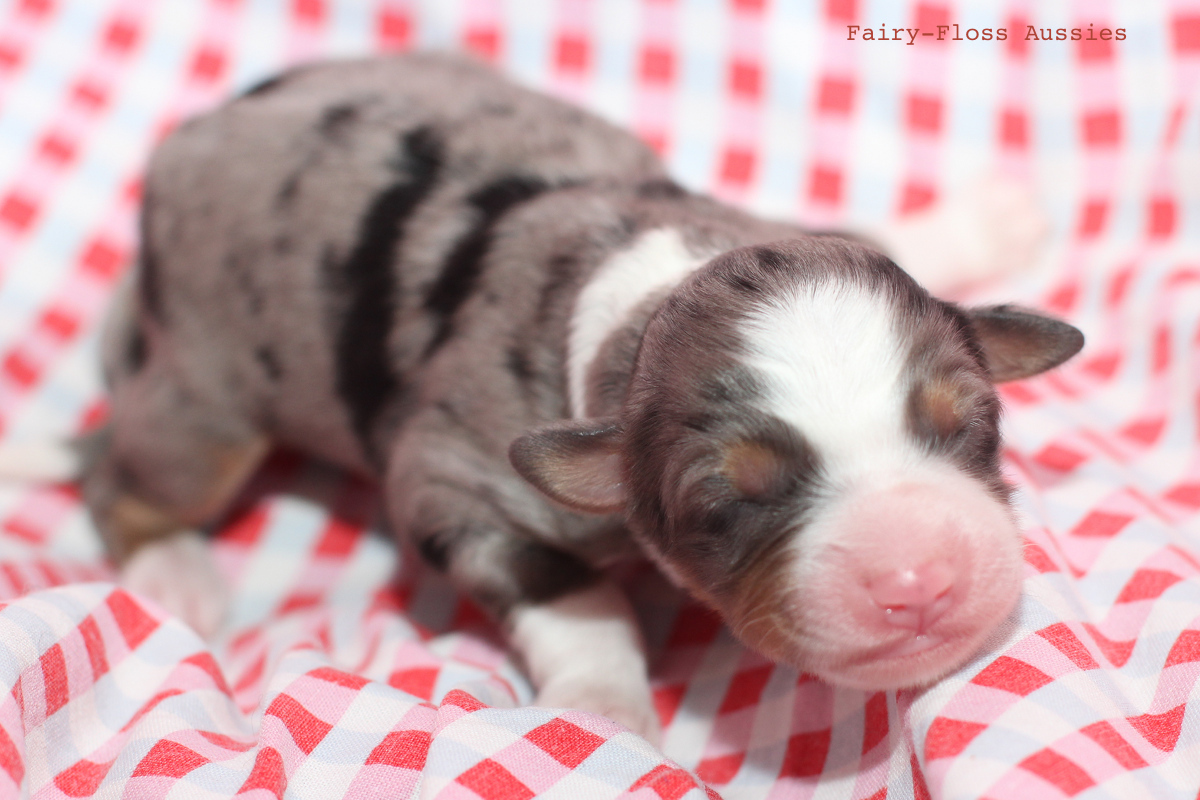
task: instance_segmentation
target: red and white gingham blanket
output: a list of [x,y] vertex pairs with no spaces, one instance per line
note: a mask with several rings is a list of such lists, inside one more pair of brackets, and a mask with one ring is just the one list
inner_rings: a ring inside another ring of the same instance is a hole
[[[1056,311],[1086,331],[1082,356],[1054,374],[1007,387],[1006,462],[1026,531],[1027,587],[1018,612],[975,661],[928,690],[873,694],[835,689],[744,650],[713,617],[647,570],[627,577],[649,632],[654,690],[665,730],[663,752],[598,716],[523,707],[532,692],[477,609],[378,533],[376,490],[293,454],[278,454],[218,531],[216,555],[235,596],[225,634],[208,644],[143,600],[117,588],[77,496],[70,487],[0,486],[0,797],[221,797],[696,798],[1189,798],[1200,785],[1200,329],[1200,1],[897,0],[509,0],[9,0],[0,7],[0,431],[11,440],[66,436],[103,414],[95,352],[99,317],[133,250],[139,174],[149,147],[175,122],[291,62],[321,56],[433,47],[471,49],[527,83],[570,97],[637,131],[661,150],[682,182],[766,213],[822,224],[870,224],[921,206],[956,184],[993,169],[1031,181],[1053,220],[1054,240],[1038,269],[989,293]],[[850,40],[847,26],[936,29],[941,23],[963,37]]]

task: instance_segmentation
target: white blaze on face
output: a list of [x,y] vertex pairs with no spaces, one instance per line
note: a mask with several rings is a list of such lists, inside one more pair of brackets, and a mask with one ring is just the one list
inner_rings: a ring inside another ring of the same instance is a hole
[[585,418],[587,405],[586,388],[587,374],[603,343],[641,302],[653,293],[673,287],[709,260],[713,254],[696,255],[688,250],[679,231],[672,228],[660,228],[645,232],[628,248],[614,255],[598,268],[577,299],[570,327],[568,346],[568,375],[571,411],[574,418]]
[[867,472],[902,467],[922,457],[905,430],[906,381],[903,374],[909,347],[896,334],[895,313],[888,298],[855,284],[825,281],[812,285],[803,285],[787,296],[776,298],[749,317],[742,331],[748,346],[748,365],[766,382],[765,410],[799,430],[817,454],[835,486]]
[[808,512],[803,528],[790,544],[786,585],[775,601],[788,623],[785,651],[774,654],[835,683],[868,689],[894,688],[927,682],[958,666],[1008,614],[1017,598],[1021,577],[1020,538],[1006,506],[948,460],[926,453],[907,431],[907,341],[897,333],[896,312],[886,297],[854,285],[822,284],[801,288],[754,313],[742,329],[748,345],[748,363],[765,383],[764,410],[794,427],[814,450],[821,469],[822,495]]

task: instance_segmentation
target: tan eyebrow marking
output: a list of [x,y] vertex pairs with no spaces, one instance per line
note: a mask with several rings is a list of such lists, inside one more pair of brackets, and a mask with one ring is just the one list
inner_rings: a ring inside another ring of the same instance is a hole
[[922,415],[928,422],[935,434],[942,437],[948,437],[957,432],[964,422],[970,398],[967,388],[959,382],[941,378],[936,378],[927,382],[921,387],[917,400],[918,407]]
[[739,493],[752,498],[761,497],[769,494],[778,488],[784,476],[784,462],[782,457],[772,449],[760,443],[751,441],[740,441],[729,446],[725,451],[722,470]]

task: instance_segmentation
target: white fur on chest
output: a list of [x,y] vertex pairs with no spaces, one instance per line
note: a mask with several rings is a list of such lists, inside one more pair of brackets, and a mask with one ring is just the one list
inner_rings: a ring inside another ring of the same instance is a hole
[[629,248],[614,255],[602,264],[578,297],[571,322],[568,346],[568,384],[572,416],[579,419],[587,415],[587,375],[604,342],[639,304],[651,294],[674,286],[710,259],[712,254],[695,255],[688,250],[679,231],[671,227],[646,231]]

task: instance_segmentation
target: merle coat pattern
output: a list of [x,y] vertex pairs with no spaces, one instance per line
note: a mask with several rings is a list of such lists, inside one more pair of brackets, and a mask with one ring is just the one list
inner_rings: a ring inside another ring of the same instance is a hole
[[[545,703],[588,707],[654,735],[643,655],[627,604],[602,574],[605,564],[635,552],[650,555],[676,580],[722,612],[738,634],[771,656],[837,679],[839,661],[807,654],[808,629],[765,593],[791,591],[797,534],[846,484],[826,452],[766,401],[769,381],[749,362],[756,345],[746,326],[763,305],[813,282],[840,282],[897,318],[905,387],[896,411],[917,451],[973,480],[998,508],[1008,508],[998,469],[998,406],[991,382],[1038,372],[1066,359],[1080,346],[1073,328],[1008,308],[968,312],[932,298],[885,257],[854,240],[814,237],[791,225],[761,220],[678,187],[642,142],[577,109],[511,85],[478,65],[439,55],[301,66],[174,131],[154,154],[145,185],[141,255],[135,285],[107,340],[112,417],[83,486],[98,527],[119,563],[219,515],[274,441],[286,443],[374,477],[382,483],[390,526],[505,624]],[[576,351],[585,289],[607,264],[642,247],[695,261],[637,295],[581,357]],[[901,674],[900,683],[936,677],[978,644],[978,636],[938,663]],[[1011,548],[1004,551],[997,585],[1011,586]],[[870,676],[847,682],[887,684],[897,680]],[[900,598],[888,612],[927,602]]]

